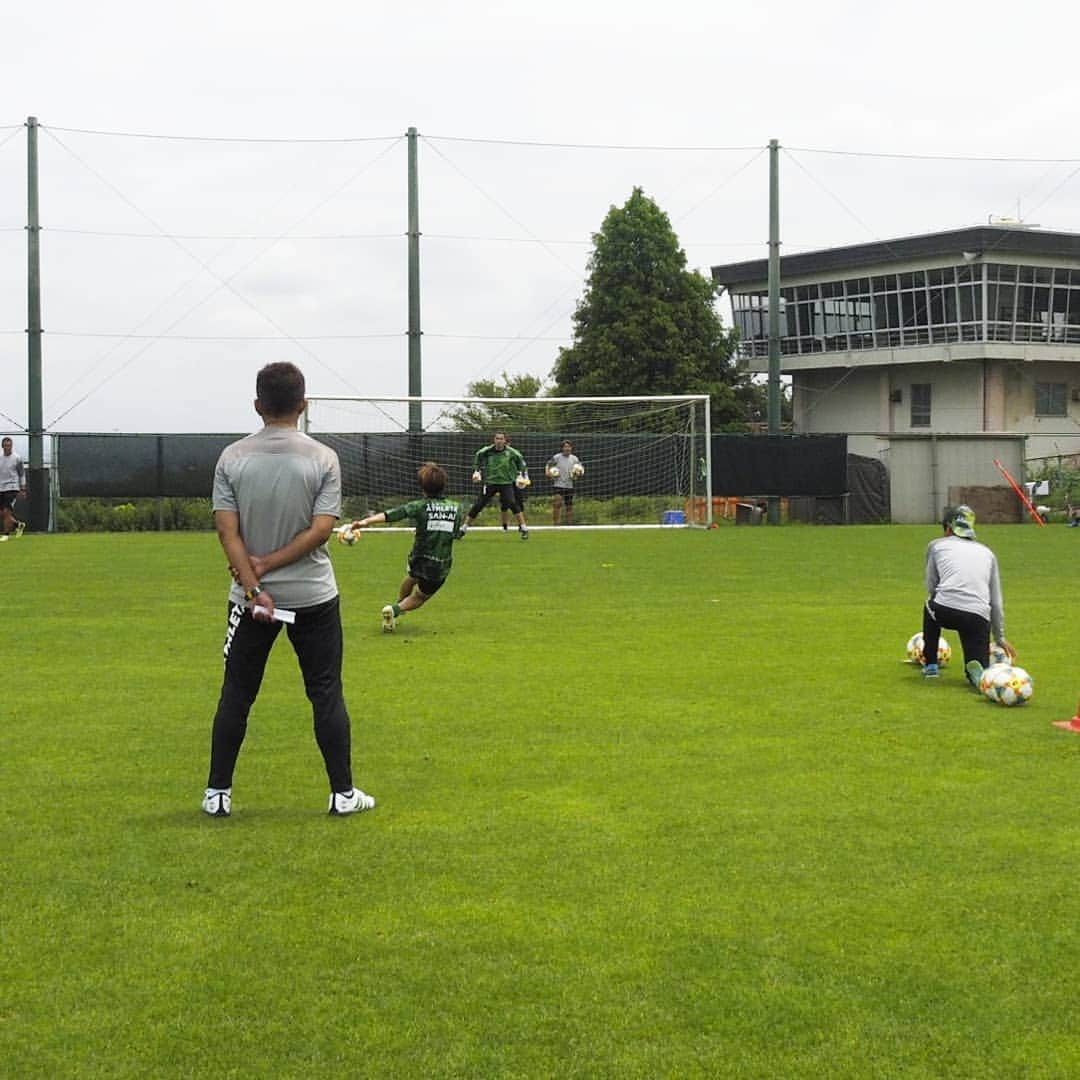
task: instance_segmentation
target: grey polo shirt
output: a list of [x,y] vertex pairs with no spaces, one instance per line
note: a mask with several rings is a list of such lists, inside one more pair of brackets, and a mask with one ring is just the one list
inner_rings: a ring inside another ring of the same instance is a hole
[[[295,536],[310,526],[315,515],[341,516],[341,475],[337,453],[296,429],[269,426],[225,448],[215,468],[212,509],[236,512],[239,516],[240,532],[250,555],[265,555],[288,544]],[[264,574],[261,580],[279,607],[296,609],[314,606],[334,598],[338,592],[332,565],[324,544],[296,562]],[[230,591],[230,602],[243,603],[243,590],[235,582]]]

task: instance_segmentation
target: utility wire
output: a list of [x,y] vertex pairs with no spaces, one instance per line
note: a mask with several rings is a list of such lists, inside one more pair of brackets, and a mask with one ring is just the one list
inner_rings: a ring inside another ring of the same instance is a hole
[[[232,285],[233,280],[263,255],[263,251],[228,278],[223,278],[186,246],[174,238],[170,238],[176,246],[196,262],[219,283],[218,287],[170,324],[167,330],[171,330],[204,303],[223,289],[227,289],[243,303],[260,316],[271,326],[354,391],[360,392],[352,383],[315,353],[289,334],[272,318]],[[147,214],[114,185],[78,156],[50,131],[51,137],[121,199],[154,227],[164,234],[164,230]],[[102,381],[50,423],[51,428],[147,351],[153,341],[137,351]],[[303,216],[300,220],[304,220],[334,198],[390,151],[392,145],[387,147]]]
[[[578,143],[445,135],[423,135],[425,139],[452,142],[554,149],[631,152],[714,153],[741,153],[763,149],[759,146],[732,146]],[[42,130],[107,137],[211,143],[326,144],[342,144],[387,141],[401,139],[400,135],[297,138],[234,136],[200,136],[74,128],[40,124]],[[832,148],[791,146],[786,149],[805,153],[836,156],[913,160],[1002,163],[1050,163],[1067,164],[1080,163],[1080,158],[991,156],[969,154],[930,154],[893,151],[866,151]],[[15,130],[24,128],[26,124],[12,125]]]
[[0,141],[0,149],[17,136],[23,128],[23,125],[10,131],[8,135]]
[[785,146],[784,149],[803,153],[836,156],[888,159],[966,162],[1044,164],[1074,164],[1080,162],[1080,158],[1055,158],[928,154],[889,152],[874,152]]
[[309,144],[345,144],[390,141],[395,142],[404,137],[400,135],[357,137],[311,138],[276,138],[213,136],[190,136],[153,133],[125,132],[72,128],[39,125],[40,129],[55,132],[109,137],[172,141],[217,143],[292,144],[298,145]]
[[443,142],[461,142],[492,145],[502,145],[552,149],[616,151],[677,152],[717,153],[715,152],[746,152],[762,148],[755,146],[734,146],[728,147],[706,146],[676,146],[601,144],[589,144],[482,138],[451,136],[428,135],[422,137],[427,140],[436,139]]
[[[47,336],[73,338],[98,338],[131,340],[207,342],[230,341],[348,341],[397,339],[405,336],[405,331],[354,335],[293,335],[284,333],[275,335],[191,335],[162,333],[156,334],[140,334],[131,332],[61,331],[51,330]],[[0,333],[23,333],[23,331],[0,331]]]
[[433,143],[426,141],[427,145],[460,176],[485,198],[489,201],[534,241],[540,245],[558,264],[576,276],[580,274],[578,270],[570,266],[554,251],[541,240],[523,223],[518,219],[492,195],[470,177]]
[[[42,232],[101,237],[205,241],[212,240],[234,241],[279,240],[283,238],[283,234],[186,234],[96,230],[56,227],[50,227]],[[405,236],[405,232],[391,233],[349,234],[313,234],[307,235],[287,234],[288,240],[331,241],[376,239],[400,239]]]
[[732,173],[707,193],[703,198],[679,215],[675,222],[681,222],[714,197],[767,151],[766,147],[761,148]]

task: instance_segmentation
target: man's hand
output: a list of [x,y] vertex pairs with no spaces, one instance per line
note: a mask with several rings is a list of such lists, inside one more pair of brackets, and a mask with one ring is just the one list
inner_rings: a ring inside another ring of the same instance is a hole
[[[266,571],[265,561],[262,557],[250,556],[249,561],[257,578],[261,578]],[[240,577],[240,572],[236,566],[230,565],[228,568],[229,572],[233,579],[238,584],[242,584]]]
[[[249,607],[252,612],[252,617],[257,621],[269,623],[273,621],[274,603],[273,599],[269,592],[264,589],[249,603]],[[266,610],[256,611],[255,608],[261,608]]]
[[1005,639],[1003,638],[996,643],[1008,654],[1010,662],[1015,662],[1016,658],[1016,649]]

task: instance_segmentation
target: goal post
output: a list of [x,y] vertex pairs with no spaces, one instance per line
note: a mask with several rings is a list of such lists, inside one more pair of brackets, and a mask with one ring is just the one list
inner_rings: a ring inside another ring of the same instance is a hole
[[[704,526],[712,524],[712,451],[708,394],[635,397],[458,398],[309,395],[302,429],[337,452],[341,463],[346,514],[375,513],[418,496],[415,472],[424,461],[436,461],[449,472],[448,496],[470,504],[481,489],[472,479],[475,454],[501,430],[526,460],[530,484],[524,491],[529,524],[544,525],[556,490],[544,467],[568,439],[585,470],[574,486],[574,523],[583,526],[686,524]],[[498,502],[494,506],[477,525],[498,523]],[[419,414],[420,430],[411,429]]]

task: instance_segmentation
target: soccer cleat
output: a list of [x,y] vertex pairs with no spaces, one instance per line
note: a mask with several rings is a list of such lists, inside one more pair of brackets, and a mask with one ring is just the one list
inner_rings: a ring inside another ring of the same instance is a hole
[[231,788],[222,789],[206,788],[202,804],[202,810],[209,815],[219,817],[228,817],[231,813]]
[[25,521],[18,521],[15,528],[14,533],[14,538],[19,538],[23,535],[26,525]]
[[502,522],[502,530],[504,531],[508,531],[508,524],[504,522],[503,524]]
[[519,531],[520,537],[523,541],[528,540],[529,536],[529,530],[525,527],[519,527]]
[[382,623],[382,629],[384,633],[391,633],[395,630],[396,620],[392,605],[386,605],[381,609]]
[[341,816],[373,809],[375,805],[375,798],[358,789],[353,788],[350,792],[333,792],[330,796],[328,814]]
[[929,679],[935,679],[939,677],[939,669],[937,664],[925,664],[922,671],[923,677]]
[[965,666],[965,675],[970,684],[978,691],[980,688],[980,683],[983,673],[983,667],[977,660],[971,660]]
[[0,542],[7,542],[10,538],[9,534],[0,535]]

